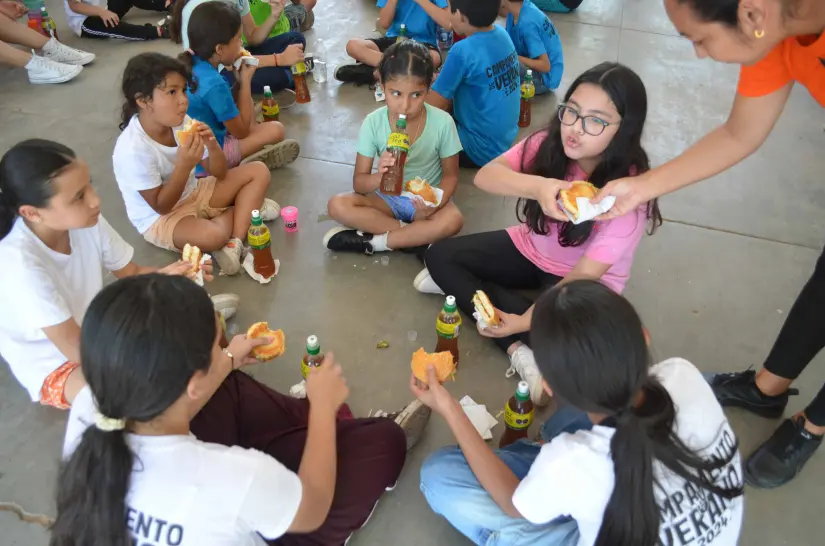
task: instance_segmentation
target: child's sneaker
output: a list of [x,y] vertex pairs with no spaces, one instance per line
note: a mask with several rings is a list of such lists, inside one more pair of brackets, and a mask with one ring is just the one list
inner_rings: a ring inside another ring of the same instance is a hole
[[443,291],[435,282],[432,278],[427,268],[425,268],[414,278],[414,286],[416,290],[422,293],[429,294],[446,295]]
[[52,37],[41,50],[42,56],[55,62],[73,65],[79,65],[84,66],[92,62],[95,58],[95,54],[72,48],[58,41]]
[[171,39],[170,29],[171,21],[171,16],[168,16],[158,22],[157,26],[159,38],[164,39]]
[[425,405],[420,400],[416,399],[411,402],[400,411],[389,413],[379,410],[370,417],[388,418],[392,420],[401,427],[405,434],[407,442],[407,451],[411,449],[418,443],[422,436],[431,415],[431,409]]
[[83,66],[65,64],[32,54],[31,60],[25,67],[28,73],[29,81],[33,84],[50,84],[66,82],[71,80],[82,72]]
[[337,227],[330,230],[326,233],[323,239],[324,246],[330,250],[337,251],[344,251],[360,253],[371,255],[375,252],[371,243],[374,235],[344,227]]
[[340,66],[335,70],[334,77],[338,80],[345,83],[353,83],[359,85],[371,85],[376,82],[374,74],[375,68],[365,64],[359,63],[354,63]]
[[253,154],[241,161],[241,165],[254,161],[261,161],[271,170],[280,168],[295,161],[300,153],[300,144],[295,140],[291,139],[287,139],[276,144],[266,146],[258,152]]
[[237,274],[240,270],[241,266],[241,259],[243,248],[243,242],[236,238],[231,238],[223,248],[213,253],[213,257],[217,263],[222,274],[230,276]]
[[238,295],[231,293],[223,293],[211,297],[213,305],[216,311],[221,314],[224,320],[229,320],[236,314],[240,301],[240,299]]
[[549,401],[549,397],[544,389],[542,377],[536,363],[533,351],[525,345],[520,345],[513,353],[510,357],[511,365],[505,374],[508,378],[518,373],[522,380],[526,381],[530,388],[531,399],[535,405],[541,407],[546,406]]
[[259,212],[263,221],[268,222],[276,220],[280,215],[281,207],[278,203],[273,200],[268,198],[264,198],[262,206]]

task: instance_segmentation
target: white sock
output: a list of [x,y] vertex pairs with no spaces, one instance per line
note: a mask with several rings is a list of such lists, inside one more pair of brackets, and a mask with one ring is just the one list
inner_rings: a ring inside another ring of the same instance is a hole
[[388,232],[383,234],[374,234],[370,243],[374,252],[392,251],[392,250],[388,245]]

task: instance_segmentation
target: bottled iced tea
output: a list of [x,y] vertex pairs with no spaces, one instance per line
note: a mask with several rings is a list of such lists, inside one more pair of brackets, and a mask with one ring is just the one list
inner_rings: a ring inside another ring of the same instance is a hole
[[291,69],[293,75],[296,97],[296,102],[301,103],[309,103],[311,100],[310,93],[306,79],[307,69],[306,63],[304,61],[300,61],[292,66]]
[[406,24],[402,23],[400,26],[399,30],[399,34],[397,38],[396,39],[396,43],[400,42],[404,40],[408,39],[407,34],[407,29]]
[[395,130],[390,134],[387,145],[387,151],[391,153],[395,160],[395,164],[391,167],[382,176],[380,188],[381,193],[388,195],[400,195],[403,189],[404,175],[404,167],[410,147],[410,140],[407,131],[406,115],[400,113]]
[[320,343],[318,337],[314,335],[310,335],[307,339],[306,346],[306,352],[302,360],[301,369],[303,378],[306,379],[312,368],[320,366],[324,358],[323,354],[320,350]]
[[40,9],[41,13],[42,29],[42,33],[48,37],[52,37],[57,40],[59,39],[55,22],[51,16],[48,13],[44,5]]
[[533,80],[532,70],[527,69],[525,79],[521,86],[521,96],[520,111],[518,125],[520,127],[529,127],[531,120],[531,114],[532,100],[535,95],[535,86]]
[[271,236],[268,228],[263,222],[259,210],[253,210],[251,223],[248,230],[247,239],[253,254],[254,262],[254,271],[265,278],[270,278],[275,274],[276,270],[274,261],[271,250]]
[[505,408],[505,412],[504,416],[506,429],[500,440],[499,447],[502,448],[507,446],[522,438],[526,438],[528,434],[528,429],[533,420],[534,412],[534,407],[530,397],[529,386],[526,381],[519,381],[515,395],[510,398]]
[[437,334],[437,344],[434,352],[451,351],[457,368],[459,361],[459,349],[458,344],[461,324],[462,320],[458,312],[456,305],[456,301],[454,296],[447,296],[443,307],[437,318],[436,328]]
[[262,102],[262,112],[264,121],[279,121],[279,116],[280,110],[279,105],[272,93],[270,86],[264,86],[264,98]]

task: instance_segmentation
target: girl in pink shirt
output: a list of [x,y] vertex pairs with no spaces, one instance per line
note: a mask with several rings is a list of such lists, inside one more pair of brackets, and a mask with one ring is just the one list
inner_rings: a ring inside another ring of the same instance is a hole
[[468,315],[473,312],[472,297],[476,290],[484,290],[501,313],[502,323],[497,329],[478,329],[482,335],[492,338],[510,356],[511,364],[507,376],[517,373],[530,384],[533,403],[545,404],[541,379],[527,338],[534,302],[519,290],[543,289],[575,279],[596,279],[620,294],[628,280],[635,250],[649,223],[652,232],[662,221],[656,200],[639,208],[636,212],[605,222],[590,221],[579,224],[558,220],[557,192],[567,184],[559,181],[587,180],[600,188],[612,180],[642,173],[649,169],[649,160],[640,142],[647,112],[646,89],[637,74],[623,65],[606,62],[588,70],[573,82],[548,127],[524,140],[481,169],[475,177],[476,185],[493,194],[518,197],[517,215],[520,224],[508,229],[448,239],[432,245],[425,256],[427,268],[418,275],[414,284],[420,292],[454,294],[460,308]]

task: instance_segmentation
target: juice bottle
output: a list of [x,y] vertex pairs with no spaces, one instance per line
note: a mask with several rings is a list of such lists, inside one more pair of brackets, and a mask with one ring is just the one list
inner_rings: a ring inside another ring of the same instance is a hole
[[30,11],[28,18],[27,26],[31,29],[41,34],[43,34],[42,26],[38,18],[33,17]]
[[387,145],[387,151],[391,153],[395,159],[395,163],[382,177],[380,188],[381,193],[388,195],[400,195],[403,189],[404,175],[404,166],[410,147],[410,140],[407,132],[406,115],[400,114],[397,122],[395,131],[390,134]]
[[528,429],[533,420],[534,412],[534,407],[530,398],[529,387],[527,381],[519,381],[515,395],[510,398],[506,406],[504,414],[506,429],[500,440],[499,447],[502,448],[511,444],[521,438],[527,437],[528,433]]
[[437,318],[436,326],[437,336],[437,344],[434,352],[451,351],[457,368],[459,361],[459,353],[458,342],[462,320],[457,310],[455,296],[447,296],[444,306]]
[[402,23],[400,26],[399,30],[399,34],[396,40],[396,43],[400,42],[407,39],[407,31],[406,24]]
[[521,86],[521,99],[518,127],[529,127],[531,120],[531,102],[535,94],[535,86],[533,82],[532,70],[527,69],[525,79]]
[[251,224],[248,230],[247,238],[253,254],[254,262],[254,271],[266,278],[272,277],[275,273],[275,265],[271,250],[271,239],[269,230],[263,223],[259,210],[253,210]]
[[309,103],[311,100],[310,92],[306,81],[307,67],[305,61],[300,61],[292,66],[291,69],[293,75],[295,87],[296,99],[297,103]]
[[303,378],[306,379],[309,373],[311,368],[320,366],[325,356],[320,351],[320,343],[318,337],[314,335],[310,335],[307,339],[306,346],[306,353],[302,359],[301,368]]
[[42,20],[42,26],[43,32],[46,36],[56,38],[54,39],[59,39],[57,34],[56,25],[53,19],[49,15],[44,5],[43,7],[40,8]]
[[270,86],[264,86],[264,98],[262,102],[262,112],[264,121],[278,121],[280,111],[278,102],[273,96]]

